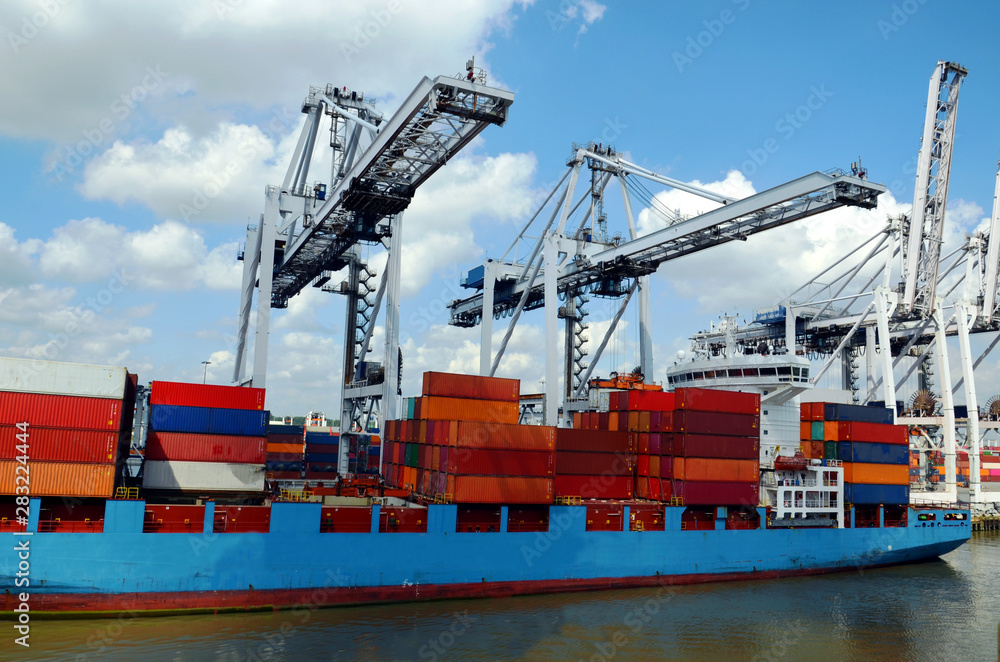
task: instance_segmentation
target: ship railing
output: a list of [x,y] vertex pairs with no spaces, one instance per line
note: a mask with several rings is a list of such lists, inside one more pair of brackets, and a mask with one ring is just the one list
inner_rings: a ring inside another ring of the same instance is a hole
[[560,496],[556,497],[554,501],[555,505],[583,505],[583,500],[581,496]]
[[60,517],[52,520],[43,520],[38,522],[38,529],[39,533],[51,532],[82,533],[103,533],[104,519],[95,520],[87,519],[75,521],[62,521]]
[[7,517],[3,517],[0,521],[0,532],[10,531],[17,532],[22,532],[26,530],[26,523],[19,523],[15,520],[9,519]]
[[139,499],[139,487],[123,487],[121,486],[116,488],[114,497],[113,498],[117,500],[135,500]]

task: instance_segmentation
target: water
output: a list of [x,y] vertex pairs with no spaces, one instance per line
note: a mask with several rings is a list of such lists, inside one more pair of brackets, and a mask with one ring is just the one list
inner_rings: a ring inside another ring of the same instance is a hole
[[997,632],[1000,610],[1000,533],[980,534],[941,560],[922,564],[817,577],[679,587],[496,599],[235,615],[134,618],[124,615],[117,620],[33,621],[30,652],[5,642],[0,647],[0,659],[189,661],[232,662],[294,660],[720,660],[960,660],[998,660]]

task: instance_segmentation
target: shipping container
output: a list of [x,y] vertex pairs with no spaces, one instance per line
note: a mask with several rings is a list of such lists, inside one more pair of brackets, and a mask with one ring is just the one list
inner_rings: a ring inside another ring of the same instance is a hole
[[697,388],[677,388],[674,392],[674,409],[679,410],[689,410],[707,412],[722,412],[755,415],[760,414],[760,395],[755,393]]
[[897,444],[841,441],[838,446],[838,459],[848,462],[863,463],[894,464],[909,464],[908,447]]
[[520,380],[513,379],[428,371],[423,373],[423,383],[422,396],[441,396],[455,398],[465,398],[518,403],[520,398]]
[[339,461],[339,455],[336,453],[320,453],[307,451],[305,455],[305,462],[310,463],[324,463],[337,464]]
[[675,393],[656,391],[632,390],[618,393],[618,411],[672,411],[675,407]]
[[699,482],[757,482],[759,478],[759,460],[686,457],[674,459],[673,477],[678,480],[683,480]]
[[844,462],[845,482],[877,485],[909,485],[909,466],[904,464],[898,465],[882,464],[856,463]]
[[231,409],[169,405],[154,405],[150,407],[149,429],[164,432],[183,432],[205,434],[221,434],[241,436],[255,436],[266,437],[266,425],[269,415],[267,411]]
[[209,435],[150,431],[147,437],[146,460],[173,460],[184,461],[264,464],[270,444],[266,444],[266,437],[256,437],[221,435]]
[[686,506],[706,505],[721,506],[733,506],[737,505],[755,507],[759,504],[759,487],[758,483],[736,482],[729,483],[713,482],[701,482],[675,480],[671,481],[672,496],[680,498]]
[[264,411],[265,401],[265,389],[234,386],[157,381],[152,381],[150,389],[150,405],[166,405],[220,409]]
[[857,505],[907,505],[909,501],[909,485],[852,484],[854,485],[845,485],[845,502]]
[[834,441],[824,441],[824,450],[823,459],[832,460],[838,460],[838,442]]
[[[527,476],[540,477],[549,476],[554,473],[555,460],[553,453],[541,451],[522,451],[458,448],[448,453],[442,465],[442,470],[454,474],[471,474],[501,476]],[[439,451],[440,447],[434,447]]]
[[662,435],[664,442],[661,446],[663,455],[674,455],[684,457],[728,458],[739,459],[759,459],[759,441],[757,437],[742,437],[730,436],[674,433]]
[[717,412],[705,412],[693,410],[679,410],[672,413],[673,423],[673,431],[678,432],[739,436],[759,436],[759,416],[749,414]]
[[821,421],[811,421],[809,424],[811,428],[809,438],[813,441],[825,441],[825,422]]
[[[601,475],[624,476],[631,475],[633,466],[629,455],[621,453],[560,451],[555,452],[555,475]],[[640,457],[648,457],[648,454]]]
[[270,423],[268,425],[268,436],[275,435],[293,435],[301,438],[303,436],[305,429],[305,425],[293,425]]
[[[65,462],[30,461],[27,466],[13,460],[0,460],[0,495],[16,495],[18,485],[23,486],[23,478],[30,480],[30,496],[35,497],[47,496],[62,497],[95,497],[110,498],[114,491],[116,470],[112,464],[88,464]],[[21,482],[17,481],[18,477],[22,478]]]
[[0,426],[0,460],[9,459],[26,456],[32,461],[50,461],[73,462],[96,464],[116,464],[120,447],[123,454],[127,452],[127,446],[122,447],[120,434],[116,432],[59,428],[42,428],[29,426],[25,432],[14,426]]
[[[266,453],[296,454],[301,456],[304,451],[304,447],[301,441],[298,443],[273,443],[269,441],[266,445]],[[158,433],[161,434],[186,434],[184,433]],[[202,435],[208,437],[217,436],[215,435]],[[260,439],[255,437],[250,437],[253,439]]]
[[300,448],[303,444],[303,435],[275,434],[269,433],[267,436],[267,440],[269,444],[289,444],[298,445]]
[[122,401],[106,398],[23,393],[0,391],[0,425],[9,426],[27,422],[29,430],[34,427],[59,428],[68,428],[86,430],[119,431],[122,426],[122,418],[124,407]]
[[894,412],[884,407],[875,407],[834,403],[824,403],[824,420],[829,421],[849,421],[890,424],[894,424]]
[[908,445],[909,441],[908,426],[871,423],[842,421],[837,424],[839,440],[844,441],[854,441]]
[[209,462],[165,461],[147,461],[145,465],[143,486],[147,489],[211,492],[262,492],[264,487],[265,469],[263,465]]
[[835,421],[829,421],[823,423],[823,435],[822,437],[824,441],[840,441],[839,430],[839,423]]
[[548,477],[471,476],[460,475],[454,477],[454,485],[453,498],[456,503],[523,504],[540,504],[551,503],[553,498],[553,479]]
[[470,448],[552,451],[555,447],[556,427],[464,421],[430,421],[428,431],[429,442],[439,445]]
[[433,396],[425,396],[420,399],[420,420],[431,420],[466,421],[517,425],[519,417],[519,406],[517,402],[507,402]]
[[594,431],[556,428],[554,433],[555,437],[555,450],[562,451],[620,452],[625,453],[632,452],[635,447],[636,440],[634,435],[624,431],[619,432],[607,431]]
[[632,476],[617,476],[597,475],[591,476],[569,475],[555,475],[554,480],[554,493],[556,497],[579,497],[587,499],[629,499],[633,497],[634,483]]
[[127,377],[127,372],[125,368],[29,359],[23,359],[0,357],[0,390],[29,393],[115,399],[120,400],[124,399]]

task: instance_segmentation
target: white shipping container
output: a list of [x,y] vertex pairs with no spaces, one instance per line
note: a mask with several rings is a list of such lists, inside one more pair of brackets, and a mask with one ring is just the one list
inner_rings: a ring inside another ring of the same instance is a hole
[[189,491],[203,490],[216,491],[262,492],[264,488],[265,470],[264,465],[211,462],[172,461],[147,461],[145,464],[143,486],[148,489],[169,489]]
[[92,397],[115,399],[123,399],[127,372],[125,368],[50,361],[0,357],[0,390],[44,394]]

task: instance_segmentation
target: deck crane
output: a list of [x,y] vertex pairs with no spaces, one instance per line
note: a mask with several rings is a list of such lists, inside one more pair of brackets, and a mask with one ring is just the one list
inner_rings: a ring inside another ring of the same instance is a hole
[[[258,225],[248,227],[239,315],[234,383],[265,386],[271,308],[286,308],[290,299],[309,285],[347,296],[344,348],[341,430],[339,473],[348,474],[348,441],[352,430],[364,431],[373,412],[390,419],[397,414],[399,366],[398,330],[402,215],[418,187],[489,125],[504,125],[514,94],[485,85],[485,76],[480,73],[472,76],[423,78],[387,121],[360,92],[328,85],[324,88],[312,87],[301,108],[306,117],[282,185],[266,187],[264,211]],[[332,166],[328,181],[310,182],[311,170],[322,124],[329,125]],[[380,364],[366,360],[376,318],[384,307],[385,360]],[[388,262],[377,287],[374,283],[376,275],[362,257],[363,246],[383,246],[388,252]],[[247,374],[251,311],[256,289],[257,301],[253,370]],[[329,282],[336,272],[347,269],[347,279],[333,286]]]
[[[810,354],[818,353],[827,357],[820,369],[812,373],[814,382],[839,359],[843,363],[844,386],[862,395],[856,401],[869,403],[881,389],[887,407],[896,401],[896,394],[916,371],[920,389],[930,389],[932,357],[940,370],[942,412],[935,416],[904,416],[896,420],[921,431],[920,438],[944,452],[946,469],[946,498],[956,499],[956,450],[958,439],[953,394],[964,385],[968,411],[965,444],[970,454],[970,500],[981,500],[978,469],[980,427],[996,427],[996,423],[979,421],[974,370],[1000,341],[999,334],[974,362],[971,353],[969,334],[997,331],[997,278],[1000,271],[1000,175],[998,171],[990,232],[973,234],[964,245],[942,257],[941,242],[956,123],[959,88],[968,70],[956,63],[939,61],[931,78],[912,214],[890,219],[880,231],[783,300],[779,319],[766,319],[737,331],[738,343],[772,342]],[[963,376],[955,382],[951,380],[946,337],[958,337]],[[860,391],[854,377],[856,356],[863,353],[867,361],[867,385]],[[897,254],[901,257],[900,282],[896,290],[890,287],[891,266]],[[902,375],[893,374],[905,357],[915,357]],[[890,352],[875,351],[881,344],[890,347]],[[721,336],[705,342],[722,344]]]
[[908,314],[929,317],[933,312],[948,190],[949,175],[953,149],[960,87],[968,70],[955,62],[939,61],[930,82],[923,135],[918,161],[913,207],[904,232],[905,249],[903,270],[904,286],[901,307]]
[[[751,235],[845,205],[872,208],[885,187],[841,172],[826,174],[817,172],[745,198],[737,200],[655,173],[626,160],[613,149],[593,144],[575,147],[565,175],[515,240],[515,244],[525,237],[529,227],[553,198],[558,198],[543,229],[526,260],[487,260],[482,267],[473,270],[463,284],[480,292],[450,304],[452,325],[468,327],[482,324],[481,373],[494,374],[521,312],[545,307],[546,370],[545,375],[546,425],[558,423],[558,317],[567,318],[567,326],[579,323],[583,315],[573,313],[571,302],[587,294],[623,300],[585,375],[575,354],[577,350],[568,331],[563,365],[577,367],[577,373],[567,369],[565,398],[579,397],[633,294],[646,289],[643,278],[654,273],[662,263],[735,240],[745,240]],[[632,178],[640,178],[700,196],[716,204],[716,208],[688,219],[674,214],[664,228],[638,237],[630,194]],[[599,202],[611,177],[619,181],[630,237],[608,237],[588,224],[602,208]],[[510,315],[512,319],[496,357],[492,357],[492,318]],[[585,165],[598,174],[591,177],[591,188],[574,204],[580,172]],[[642,346],[650,336],[648,308],[640,306],[640,337]],[[569,218],[588,198],[592,202],[577,228],[567,228]],[[651,363],[643,361],[642,370],[652,376]],[[565,296],[567,305],[560,308],[557,297]]]

